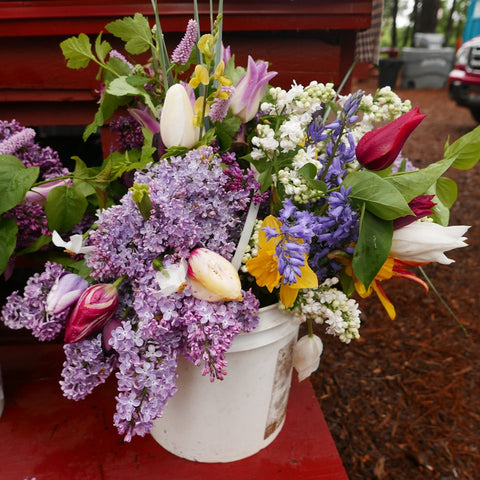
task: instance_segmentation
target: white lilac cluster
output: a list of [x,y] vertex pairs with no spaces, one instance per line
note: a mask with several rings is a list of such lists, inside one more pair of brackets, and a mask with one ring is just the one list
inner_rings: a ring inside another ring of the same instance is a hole
[[[367,132],[374,128],[374,123],[392,121],[401,115],[411,110],[412,106],[410,100],[406,100],[402,102],[401,98],[388,86],[378,89],[375,95],[367,94],[362,97],[359,109],[363,114],[359,122],[357,123],[353,132],[354,137],[357,141]],[[339,101],[340,105],[348,97],[343,97]]]
[[360,318],[360,310],[358,304],[354,299],[350,299],[341,291],[333,287],[339,282],[338,278],[334,277],[326,280],[316,289],[306,289],[301,291],[296,305],[293,310],[293,314],[301,321],[313,320],[318,324],[328,324],[326,332],[338,337],[343,343],[350,343],[351,340],[359,338]]

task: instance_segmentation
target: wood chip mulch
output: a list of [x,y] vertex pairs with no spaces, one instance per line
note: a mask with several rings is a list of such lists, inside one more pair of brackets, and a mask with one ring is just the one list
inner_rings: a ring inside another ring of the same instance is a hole
[[[431,289],[427,295],[420,285],[399,278],[383,284],[386,292],[396,306],[397,318],[391,322],[376,298],[363,299],[360,304],[364,314],[360,340],[346,345],[324,334],[322,327],[317,328],[324,341],[324,351],[319,370],[312,377],[313,385],[350,480],[413,480],[418,479],[461,480],[480,480],[480,327],[477,317],[480,304],[480,274],[479,269],[480,235],[480,165],[469,171],[454,171],[449,175],[459,186],[458,200],[452,210],[451,224],[472,225],[467,235],[469,246],[446,255],[455,260],[453,265],[430,265],[423,268],[442,297],[456,314],[462,326],[450,315]],[[443,148],[448,136],[451,142],[477,126],[468,110],[457,106],[450,100],[446,89],[424,90],[396,90],[402,99],[410,99],[427,117],[409,139],[404,149],[404,155],[421,167],[442,157]],[[377,86],[374,78],[354,85],[369,92]]]

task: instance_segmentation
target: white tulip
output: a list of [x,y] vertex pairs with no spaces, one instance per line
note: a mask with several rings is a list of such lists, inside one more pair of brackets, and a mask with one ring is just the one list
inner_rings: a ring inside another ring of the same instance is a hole
[[185,88],[180,84],[174,84],[167,91],[161,114],[160,123],[160,134],[163,142],[166,147],[179,146],[190,148],[197,142],[199,129],[194,124],[194,113],[193,108]]
[[320,357],[323,350],[323,344],[320,338],[315,335],[310,336],[306,335],[298,340],[294,348],[294,367],[298,374],[298,380],[302,381],[307,378],[318,368],[320,361]]
[[455,261],[446,256],[444,252],[454,249],[468,246],[465,242],[466,238],[463,236],[470,227],[468,226],[450,226],[446,227],[435,223],[428,222],[417,221],[406,226],[394,231],[391,250],[390,254],[395,257],[401,260],[422,263],[437,262],[443,264],[449,264]]
[[231,262],[215,252],[205,248],[197,248],[191,254],[189,258],[188,275],[188,282],[194,297],[212,302],[237,300],[242,301],[241,284],[237,271]]

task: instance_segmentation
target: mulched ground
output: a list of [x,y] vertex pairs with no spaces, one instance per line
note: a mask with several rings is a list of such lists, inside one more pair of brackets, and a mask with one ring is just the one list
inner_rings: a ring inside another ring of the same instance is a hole
[[[392,280],[384,284],[387,294],[396,306],[397,318],[391,322],[375,297],[360,301],[364,316],[360,340],[347,346],[324,335],[324,351],[318,372],[312,376],[312,382],[350,480],[381,479],[403,480],[428,479],[453,480],[475,480],[480,478],[480,327],[478,322],[480,274],[478,264],[480,245],[480,221],[478,213],[480,206],[480,165],[469,171],[454,170],[449,176],[459,185],[458,199],[452,210],[451,224],[472,225],[467,235],[469,247],[448,254],[457,261],[451,265],[431,265],[424,268],[437,289],[456,314],[467,332],[450,316],[432,291],[426,294],[421,286],[406,280]],[[447,138],[452,142],[477,126],[468,110],[457,106],[450,100],[446,89],[424,90],[396,90],[402,99],[410,99],[427,117],[411,136],[404,148],[404,154],[420,167],[441,158]],[[353,86],[370,92],[377,86],[374,77]]]

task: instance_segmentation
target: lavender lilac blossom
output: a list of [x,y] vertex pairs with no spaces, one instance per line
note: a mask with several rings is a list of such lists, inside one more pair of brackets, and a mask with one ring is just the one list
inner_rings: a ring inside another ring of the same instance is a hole
[[48,341],[54,339],[64,327],[69,311],[69,309],[56,314],[48,314],[46,311],[46,300],[51,290],[56,283],[66,272],[62,266],[51,262],[46,262],[44,272],[34,274],[27,282],[22,296],[16,291],[6,298],[6,303],[2,309],[1,314],[1,319],[6,326],[13,329],[27,328],[32,331],[32,334],[41,341]]
[[180,65],[185,65],[188,61],[192,51],[194,45],[197,39],[198,26],[196,20],[190,19],[187,25],[186,32],[184,36],[173,52],[171,58],[172,62],[176,63]]
[[63,379],[59,382],[65,397],[72,400],[81,400],[91,393],[96,386],[105,382],[115,367],[116,360],[116,356],[105,356],[102,349],[100,333],[96,337],[85,339],[76,343],[63,345],[66,358],[61,375]]

